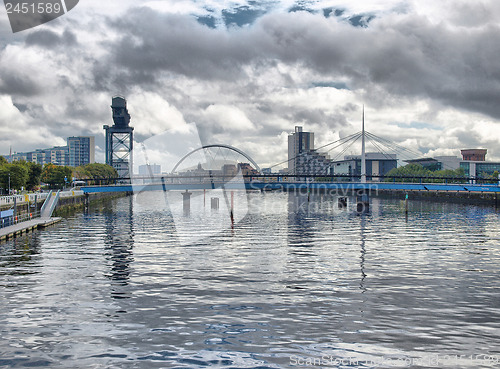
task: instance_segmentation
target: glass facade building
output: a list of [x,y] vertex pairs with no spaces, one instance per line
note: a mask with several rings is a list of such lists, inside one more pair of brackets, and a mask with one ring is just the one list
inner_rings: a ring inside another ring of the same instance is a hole
[[69,165],[75,167],[82,165],[90,164],[95,162],[95,138],[92,136],[84,136],[80,137],[71,137],[67,138],[67,145],[69,153]]
[[500,162],[473,161],[462,161],[460,164],[460,168],[464,169],[466,176],[471,177],[480,177],[491,176],[495,171],[500,172]]

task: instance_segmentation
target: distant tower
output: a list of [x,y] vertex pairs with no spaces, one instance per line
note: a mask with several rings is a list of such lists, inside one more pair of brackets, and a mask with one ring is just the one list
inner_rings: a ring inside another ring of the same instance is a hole
[[132,155],[133,143],[133,132],[134,128],[129,126],[130,120],[130,116],[127,109],[126,100],[122,97],[113,97],[111,106],[112,110],[114,124],[111,128],[107,125],[102,126],[106,132],[106,163],[117,170],[119,178],[130,178],[131,174],[130,169],[133,168],[133,159]]
[[314,133],[310,132],[303,132],[302,126],[296,126],[294,132],[288,136],[288,173],[293,174],[301,174],[301,168],[297,168],[297,159],[300,154],[310,151],[314,149]]

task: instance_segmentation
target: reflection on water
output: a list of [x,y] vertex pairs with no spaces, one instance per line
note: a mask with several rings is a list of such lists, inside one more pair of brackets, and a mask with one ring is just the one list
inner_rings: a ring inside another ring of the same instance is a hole
[[[355,198],[349,198],[347,209],[338,209],[337,197],[321,194],[235,193],[235,203],[248,201],[249,214],[235,227],[183,246],[176,237],[174,220],[164,201],[158,202],[152,194],[144,193],[139,196],[123,198],[65,220],[60,225],[0,245],[0,366],[99,367],[141,368],[196,367],[260,368],[290,367],[301,362],[326,358],[332,367],[374,367],[384,359],[415,360],[406,367],[496,368],[500,344],[500,298],[497,291],[500,274],[499,214],[492,208],[412,201],[407,222],[402,201],[372,198],[369,214],[357,214]],[[196,229],[179,228],[185,238],[192,232],[204,233],[208,224],[198,224]],[[455,362],[454,355],[487,355],[492,357],[483,357]],[[437,359],[439,364],[414,361]],[[385,362],[377,367],[399,367]],[[342,364],[341,360],[353,360],[350,366]]]
[[106,234],[105,241],[105,254],[110,264],[110,272],[108,276],[112,282],[112,289],[111,296],[118,299],[130,297],[127,289],[123,287],[128,285],[130,277],[130,270],[133,259],[134,230],[133,227],[133,197],[127,197],[128,203],[124,202],[120,208],[114,209],[111,203],[105,205],[103,211],[106,216],[104,221]]

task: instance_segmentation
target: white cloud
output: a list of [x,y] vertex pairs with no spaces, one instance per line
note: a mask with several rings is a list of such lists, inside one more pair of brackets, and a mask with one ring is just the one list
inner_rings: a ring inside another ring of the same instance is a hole
[[205,111],[205,115],[208,122],[212,122],[224,131],[245,131],[252,130],[256,129],[255,125],[250,121],[243,111],[236,107],[232,106],[218,104],[214,104],[207,107]]
[[149,136],[162,133],[167,130],[180,126],[185,125],[186,123],[182,114],[178,109],[170,105],[169,102],[157,94],[152,92],[146,92],[141,90],[126,97],[129,112],[131,115],[131,125],[135,128],[135,133],[144,136]]
[[[362,104],[366,104],[368,130],[424,153],[456,151],[475,142],[489,148],[489,158],[500,158],[496,133],[500,111],[496,98],[499,92],[496,38],[500,16],[500,5],[492,1],[467,2],[463,1],[321,1],[310,4],[318,13],[287,13],[295,1],[261,3],[269,12],[249,26],[211,29],[198,23],[195,16],[211,14],[220,18],[223,10],[248,5],[247,1],[141,1],[101,2],[89,0],[82,2],[66,16],[20,35],[2,36],[0,86],[5,88],[2,103],[11,118],[0,118],[3,154],[8,150],[7,142],[26,150],[61,144],[68,135],[94,134],[102,148],[102,125],[111,123],[110,98],[118,93],[127,97],[137,140],[192,122],[198,123],[204,143],[224,142],[242,148],[264,166],[286,158],[286,135],[296,124],[316,132],[317,146],[358,131]],[[377,15],[367,28],[354,28],[346,20],[349,16],[364,13]],[[321,8],[346,9],[340,17],[323,18]],[[38,127],[22,137],[12,128],[12,119],[18,128],[33,124]],[[72,44],[63,44],[73,34],[76,41]],[[30,35],[31,45],[23,42]]]

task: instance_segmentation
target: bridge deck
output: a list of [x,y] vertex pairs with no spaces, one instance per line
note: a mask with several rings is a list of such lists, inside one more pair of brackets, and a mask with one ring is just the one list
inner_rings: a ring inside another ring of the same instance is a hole
[[287,182],[255,182],[235,183],[231,182],[227,183],[220,182],[206,183],[167,183],[163,184],[131,185],[91,186],[82,187],[83,193],[110,192],[137,192],[150,191],[173,190],[207,190],[224,186],[225,189],[268,190],[297,190],[312,189],[337,190],[358,190],[363,189],[375,191],[380,190],[421,191],[481,192],[500,193],[500,186],[493,184],[485,184],[481,185],[473,184],[468,184],[404,183],[380,182],[361,183],[359,182]]

